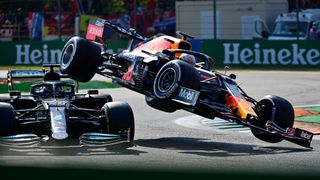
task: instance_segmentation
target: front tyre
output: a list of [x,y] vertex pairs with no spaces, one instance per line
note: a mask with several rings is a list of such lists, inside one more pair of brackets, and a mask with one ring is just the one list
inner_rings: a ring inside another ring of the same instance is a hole
[[[256,108],[256,112],[258,116],[260,122],[259,123],[260,127],[265,128],[267,127],[265,125],[268,120],[272,121],[280,127],[284,129],[291,128],[293,128],[292,127],[294,123],[294,110],[290,102],[289,102],[285,99],[280,97],[271,95],[266,95],[268,96],[263,97],[259,102],[265,106],[263,107]],[[260,131],[253,128],[251,130],[254,136],[261,140],[272,143],[276,143],[282,141],[283,139],[275,135],[265,133]]]
[[13,106],[11,104],[7,103],[0,102],[0,136],[12,135],[17,134],[18,130],[19,124],[18,120],[15,118],[15,114]]
[[[108,102],[101,109],[102,113],[105,117],[103,124],[106,126],[106,132],[112,134],[123,134],[128,133],[130,137],[129,138],[131,142],[134,138],[135,129],[134,124],[134,119],[133,112],[131,108],[128,103],[124,102]],[[128,130],[130,130],[129,134]]]
[[101,47],[96,43],[87,40],[77,36],[70,39],[65,45],[62,51],[60,58],[60,69],[62,73],[67,74],[73,79],[82,82],[87,82],[93,77],[101,63]]

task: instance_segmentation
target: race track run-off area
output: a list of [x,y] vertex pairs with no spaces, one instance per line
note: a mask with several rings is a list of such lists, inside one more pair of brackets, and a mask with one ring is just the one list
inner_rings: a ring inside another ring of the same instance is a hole
[[[215,118],[214,120],[195,115],[184,117],[176,119],[175,122],[179,125],[190,128],[199,129],[206,129],[213,128],[217,130],[244,133],[251,133],[251,129],[245,126],[241,125],[234,122],[230,122],[219,118]],[[294,127],[295,127],[307,130],[311,132],[320,133],[320,105],[310,105],[308,106],[294,107],[295,113],[295,120]],[[320,139],[320,136],[316,135],[313,139]]]

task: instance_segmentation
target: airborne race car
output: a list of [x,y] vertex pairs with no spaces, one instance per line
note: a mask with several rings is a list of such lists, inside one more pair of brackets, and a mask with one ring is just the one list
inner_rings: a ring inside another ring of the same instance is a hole
[[[314,134],[305,130],[297,128],[293,128],[294,118],[294,111],[292,106],[286,99],[272,95],[268,95],[258,101],[247,95],[239,86],[235,81],[236,77],[234,74],[227,75],[211,70],[214,64],[214,60],[205,54],[191,50],[191,44],[186,40],[193,37],[183,32],[178,32],[181,38],[173,37],[161,34],[148,38],[142,36],[136,33],[134,29],[128,30],[102,19],[98,19],[94,24],[88,24],[87,40],[80,37],[72,37],[65,45],[62,51],[60,68],[61,72],[67,74],[73,79],[82,82],[88,81],[97,73],[103,76],[110,78],[115,82],[125,87],[145,95],[145,99],[147,104],[152,107],[167,112],[173,112],[179,109],[183,109],[207,118],[213,119],[217,117],[250,127],[254,136],[264,141],[274,143],[280,142],[284,139],[305,147],[311,148],[310,145]],[[108,27],[121,34],[132,38],[131,43],[127,49],[115,54],[110,54],[104,50],[106,44],[102,41],[104,27]],[[193,64],[179,59],[183,53],[194,57],[196,62]],[[98,38],[102,43],[93,42]]]
[[[134,135],[134,119],[131,107],[126,102],[112,102],[112,97],[108,94],[98,94],[98,90],[88,90],[88,94],[77,94],[77,85],[68,81],[60,81],[60,78],[66,78],[67,76],[53,70],[53,67],[58,65],[48,65],[51,71],[31,70],[10,70],[8,73],[8,82],[9,96],[0,96],[0,145],[21,147],[38,145],[43,143],[52,144],[56,144],[60,142],[67,145],[104,146],[112,145],[131,146]],[[23,95],[17,91],[13,91],[13,80],[18,78],[43,78],[43,81],[35,82],[31,87],[30,95]],[[73,140],[79,138],[79,142]]]

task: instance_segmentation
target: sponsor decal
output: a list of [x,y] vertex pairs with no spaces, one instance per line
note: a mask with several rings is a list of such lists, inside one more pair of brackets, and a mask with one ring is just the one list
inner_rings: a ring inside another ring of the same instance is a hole
[[182,87],[179,93],[179,96],[187,100],[192,101],[194,98],[196,94],[195,92],[189,91],[186,89],[182,89]]
[[199,94],[199,92],[188,88],[182,87],[180,87],[177,96],[174,100],[176,100],[183,103],[190,105],[195,105],[197,101]]
[[88,26],[88,30],[86,35],[86,39],[93,40],[95,40],[96,37],[102,37],[103,35],[104,28],[102,27],[96,26],[98,25],[89,24]]
[[224,59],[223,63],[226,65],[232,64],[237,65],[242,65],[240,64],[247,65],[295,65],[293,66],[302,65],[307,65],[316,66],[320,65],[320,50],[313,48],[309,48],[309,49],[301,47],[296,43],[291,43],[290,46],[285,46],[282,48],[264,48],[258,43],[254,43],[253,46],[249,48],[248,46],[245,47],[241,46],[241,43],[223,43],[224,53]]
[[312,136],[313,135],[305,131],[302,131],[300,135],[301,137],[307,139],[311,139]]
[[34,64],[32,65],[52,64],[58,64],[59,62],[59,58],[61,53],[61,49],[48,49],[48,45],[47,44],[43,44],[42,49],[32,48],[30,44],[17,44],[15,45],[16,49],[16,59],[15,64],[18,65],[27,65]]
[[295,136],[296,132],[296,129],[294,128],[289,128],[286,130],[288,135],[291,136]]

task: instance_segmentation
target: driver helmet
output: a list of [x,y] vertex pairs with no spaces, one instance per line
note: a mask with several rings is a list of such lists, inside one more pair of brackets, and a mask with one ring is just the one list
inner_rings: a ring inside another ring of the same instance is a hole
[[52,94],[52,88],[49,86],[45,86],[43,89],[43,98],[50,98]]
[[194,66],[196,62],[195,57],[192,55],[184,53],[182,53],[179,58],[184,61],[188,63],[189,63]]
[[57,86],[55,90],[55,94],[57,98],[62,98],[63,96],[63,91],[61,86]]

